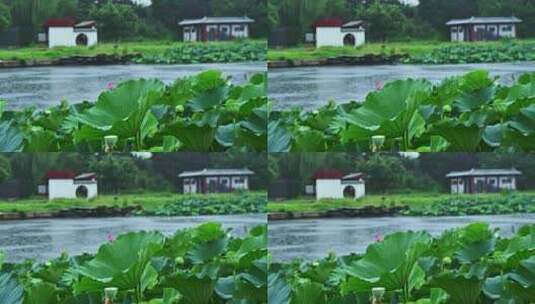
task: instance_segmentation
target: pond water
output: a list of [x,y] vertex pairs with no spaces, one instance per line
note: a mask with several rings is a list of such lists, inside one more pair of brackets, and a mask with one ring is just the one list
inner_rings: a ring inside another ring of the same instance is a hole
[[359,253],[364,253],[368,245],[373,243],[378,238],[399,231],[419,231],[424,230],[434,235],[440,235],[443,231],[457,227],[461,227],[473,222],[488,222],[493,228],[499,228],[502,236],[508,236],[515,232],[521,226],[535,223],[535,214],[526,214],[522,215],[476,216],[454,217],[394,217],[372,218],[330,219],[306,220],[276,221],[269,222],[269,249],[275,261],[285,261],[297,258],[312,260],[326,257],[330,251],[340,256],[346,255],[354,252]]
[[275,109],[286,109],[296,107],[301,107],[308,110],[320,107],[327,104],[330,99],[342,103],[354,100],[360,101],[364,100],[367,94],[382,84],[396,80],[410,78],[424,78],[434,83],[438,83],[445,78],[457,75],[461,75],[476,69],[485,69],[490,71],[493,76],[500,76],[500,82],[504,84],[510,84],[516,77],[527,72],[535,72],[535,62],[525,62],[521,63],[481,64],[443,65],[392,65],[370,66],[314,67],[279,69],[270,69],[269,74],[269,92],[270,98],[277,101],[274,105]]
[[73,219],[44,219],[0,222],[0,250],[6,254],[8,262],[20,262],[26,259],[34,259],[38,261],[44,261],[57,257],[64,251],[72,255],[77,255],[84,252],[93,253],[104,243],[108,241],[110,236],[114,237],[127,232],[144,230],[149,231],[155,230],[171,236],[179,229],[197,226],[205,222],[212,221],[222,223],[223,227],[232,229],[234,235],[241,236],[253,227],[267,222],[266,216],[261,214],[253,215],[204,216],[192,217],[144,217]]
[[0,69],[0,100],[8,101],[7,109],[17,109],[29,106],[34,106],[42,108],[58,104],[63,98],[72,103],[87,101],[95,101],[99,94],[108,88],[108,84],[115,84],[125,80],[141,78],[157,78],[167,83],[171,83],[177,78],[196,74],[202,71],[210,69],[216,69],[231,77],[235,83],[240,84],[246,82],[249,76],[253,74],[266,71],[266,65],[262,62],[255,62],[251,63],[217,64],[169,65],[148,65],[142,64],[95,66],[74,66]]

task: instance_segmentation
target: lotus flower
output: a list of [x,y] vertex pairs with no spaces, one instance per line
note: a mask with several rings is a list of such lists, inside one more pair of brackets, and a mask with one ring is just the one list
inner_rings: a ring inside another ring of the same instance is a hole
[[108,242],[109,242],[111,243],[115,241],[115,240],[114,236],[110,233],[109,232],[107,238]]
[[109,82],[106,87],[107,87],[108,90],[112,90],[116,88],[117,84],[118,83],[111,81],[113,82]]
[[382,242],[384,240],[383,236],[379,233],[377,233],[374,238],[375,240],[375,242]]
[[380,80],[378,80],[377,82],[376,80],[375,87],[376,85],[376,90],[379,91],[383,89],[384,87],[384,82]]

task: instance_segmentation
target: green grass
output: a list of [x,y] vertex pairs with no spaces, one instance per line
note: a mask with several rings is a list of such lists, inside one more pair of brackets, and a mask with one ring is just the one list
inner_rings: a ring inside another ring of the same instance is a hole
[[[154,41],[128,42],[106,43],[101,43],[92,47],[58,47],[50,49],[44,45],[39,45],[21,48],[0,49],[0,60],[31,60],[54,59],[73,56],[93,56],[99,54],[114,54],[123,55],[136,53],[140,53],[146,56],[155,56],[163,53],[170,48],[174,46],[178,46],[185,43],[173,41],[159,41]],[[235,41],[229,42],[218,42],[200,43],[204,45],[233,45],[239,42]]]
[[[414,210],[423,210],[425,207],[441,201],[458,197],[458,195],[445,194],[439,193],[414,193],[410,194],[397,194],[375,195],[368,195],[362,199],[358,200],[338,199],[340,200],[329,199],[317,201],[311,198],[306,198],[283,201],[272,201],[268,203],[268,213],[283,212],[318,212],[341,208],[361,208],[367,206],[401,206],[405,205]],[[470,197],[489,198],[499,197],[506,194],[501,193],[495,193],[491,194],[481,194],[473,195]],[[519,195],[535,196],[535,191],[531,192],[520,192]]]
[[[460,45],[466,44],[472,46],[500,46],[511,41],[478,42],[472,43],[460,43],[437,41],[416,41],[414,42],[398,42],[376,43],[367,43],[359,48],[347,47],[323,47],[318,49],[313,46],[300,46],[291,48],[271,49],[268,52],[268,61],[274,61],[297,60],[314,60],[340,56],[360,56],[370,54],[384,54],[388,55],[395,54],[406,54],[412,57],[421,56],[429,53],[436,49],[444,47]],[[515,40],[515,43],[533,43],[535,40]]]
[[[186,195],[169,192],[162,192],[160,193],[126,194],[112,195],[101,195],[96,198],[91,200],[75,199],[58,199],[50,201],[43,197],[38,197],[13,201],[0,201],[0,213],[37,212],[54,212],[62,209],[75,208],[93,208],[99,206],[133,206],[137,205],[142,206],[145,211],[153,212],[166,205],[177,201],[186,197],[191,198],[207,199],[212,198],[220,200],[223,204],[226,203],[239,194],[224,194],[192,195]],[[254,194],[263,192],[252,192]]]

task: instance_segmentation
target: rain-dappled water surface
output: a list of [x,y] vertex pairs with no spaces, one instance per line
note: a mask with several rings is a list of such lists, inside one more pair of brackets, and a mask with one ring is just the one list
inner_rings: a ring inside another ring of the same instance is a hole
[[75,255],[85,252],[94,253],[100,245],[108,241],[110,237],[114,237],[127,232],[144,230],[149,231],[156,230],[170,236],[179,229],[197,226],[205,222],[211,221],[221,223],[223,227],[232,229],[232,233],[239,237],[255,226],[266,223],[266,215],[253,215],[206,216],[190,217],[142,217],[75,219],[47,219],[0,222],[0,248],[7,256],[7,261],[19,262],[29,258],[42,261],[57,257],[65,250],[71,255]]
[[325,105],[331,100],[342,103],[355,100],[360,101],[364,100],[367,94],[388,82],[401,79],[412,78],[424,78],[436,84],[445,78],[457,75],[461,75],[476,69],[482,69],[489,70],[492,76],[500,76],[501,84],[511,84],[515,78],[527,72],[535,72],[535,62],[524,62],[522,63],[485,64],[435,65],[398,65],[364,66],[322,67],[312,67],[281,69],[270,69],[269,74],[269,92],[270,98],[276,100],[274,108],[279,109],[286,109],[296,107],[301,107],[305,109],[313,109]]
[[129,79],[146,78],[157,78],[166,83],[171,83],[178,78],[197,74],[205,70],[212,69],[220,70],[226,75],[231,77],[236,84],[240,84],[246,82],[249,76],[253,74],[266,71],[266,65],[262,62],[255,62],[251,63],[215,64],[171,65],[147,65],[143,64],[96,66],[76,66],[0,69],[0,100],[8,101],[7,109],[17,109],[30,106],[42,108],[58,104],[63,98],[71,103],[76,103],[84,101],[95,101],[99,94],[110,86]]
[[502,236],[508,236],[515,232],[521,226],[535,223],[535,214],[518,215],[478,216],[450,217],[398,217],[339,219],[298,220],[286,221],[275,221],[269,222],[269,249],[275,261],[285,261],[297,258],[312,260],[326,257],[329,252],[334,252],[340,256],[352,253],[364,253],[368,245],[389,234],[400,231],[419,231],[424,230],[435,236],[440,235],[443,231],[457,227],[462,227],[472,222],[487,222],[494,228],[499,228]]

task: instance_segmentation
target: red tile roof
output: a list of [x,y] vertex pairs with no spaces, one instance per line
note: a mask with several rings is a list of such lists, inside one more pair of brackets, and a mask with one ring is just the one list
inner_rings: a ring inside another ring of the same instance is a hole
[[344,173],[338,170],[328,169],[324,169],[326,170],[320,170],[315,172],[312,178],[314,179],[312,180],[323,179],[341,179],[344,177]]
[[342,27],[344,23],[345,22],[341,19],[335,18],[324,18],[326,19],[321,19],[316,21],[313,25],[314,28],[319,27]]
[[46,28],[51,27],[73,27],[76,23],[76,21],[74,17],[67,17],[65,18],[53,18],[49,19],[45,22],[43,26]]
[[44,179],[46,180],[53,179],[73,179],[76,175],[74,172],[66,170],[66,171],[55,170],[51,170],[46,172]]

